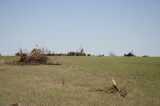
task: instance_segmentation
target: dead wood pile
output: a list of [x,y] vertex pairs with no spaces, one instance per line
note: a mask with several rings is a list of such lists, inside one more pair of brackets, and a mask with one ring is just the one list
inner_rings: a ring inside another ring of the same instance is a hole
[[6,63],[6,64],[13,65],[38,65],[42,64],[47,65],[61,65],[62,63],[63,62],[59,61],[48,62],[49,58],[47,56],[47,52],[46,54],[45,50],[41,49],[33,49],[30,53],[26,53],[24,52],[20,49],[19,55],[20,53],[20,58],[19,60],[15,60],[7,62]]
[[21,49],[20,52],[20,57],[21,55],[19,62],[21,64],[47,64],[48,57],[47,56],[43,50],[39,49],[33,49],[29,54],[21,52],[23,51]]

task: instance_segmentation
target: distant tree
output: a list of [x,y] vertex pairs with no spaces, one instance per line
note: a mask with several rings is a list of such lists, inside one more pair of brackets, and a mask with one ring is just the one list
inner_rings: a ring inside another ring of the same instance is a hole
[[52,52],[52,56],[55,56],[57,54],[54,52]]
[[20,56],[21,55],[18,51],[15,55],[16,56]]
[[53,55],[50,50],[49,52],[48,50],[47,55],[48,56],[52,56]]
[[143,55],[145,56],[141,56],[144,57],[148,57],[148,55]]
[[104,56],[104,54],[99,54],[98,57],[100,57]]
[[109,56],[116,56],[114,52],[109,52]]
[[133,57],[131,56],[136,56],[133,52],[134,51],[129,52],[128,54],[124,54],[124,56]]
[[83,48],[75,52],[72,51],[67,53],[66,55],[69,56],[86,56],[86,53],[84,53],[84,49]]
[[67,56],[75,56],[75,52],[69,52],[68,51]]
[[91,54],[87,54],[87,56],[91,56]]
[[86,56],[86,54],[82,52],[83,53],[79,52],[69,52],[68,51],[67,56]]
[[0,55],[1,57],[1,53]]
[[80,53],[84,53],[84,49],[82,48],[80,51]]

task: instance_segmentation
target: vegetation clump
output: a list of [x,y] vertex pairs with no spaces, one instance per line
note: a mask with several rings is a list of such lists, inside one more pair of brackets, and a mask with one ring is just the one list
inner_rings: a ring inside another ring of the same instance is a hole
[[84,49],[80,49],[80,51],[72,52],[67,53],[67,56],[86,56],[86,53],[84,53]]
[[124,54],[124,56],[129,57],[135,57],[136,56],[133,52],[134,51],[129,52],[128,54]]
[[147,55],[143,55],[145,56],[141,56],[144,57],[150,57]]

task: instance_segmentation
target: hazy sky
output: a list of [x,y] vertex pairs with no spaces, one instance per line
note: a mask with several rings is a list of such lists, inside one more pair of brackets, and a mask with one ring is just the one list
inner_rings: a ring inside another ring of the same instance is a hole
[[87,53],[96,54],[103,54],[108,55],[108,53],[112,51],[117,55],[122,55],[132,50],[138,55],[160,56],[160,0],[0,0],[0,53],[4,55],[6,54],[9,55],[13,54],[21,48],[31,50],[37,43],[41,47],[46,47],[52,51],[57,52],[62,52],[75,51],[82,46]]

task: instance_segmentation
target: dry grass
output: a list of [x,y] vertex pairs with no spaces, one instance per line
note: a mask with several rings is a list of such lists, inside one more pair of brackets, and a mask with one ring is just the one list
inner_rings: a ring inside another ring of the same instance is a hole
[[[160,58],[134,58],[112,57],[104,57],[100,58],[96,57],[61,57],[61,60],[63,60],[63,65],[30,65],[24,66],[10,65],[0,64],[0,106],[9,106],[12,104],[20,103],[23,106],[159,106],[160,104],[159,97],[160,99],[160,91],[159,93],[160,85]],[[90,89],[94,89],[108,87],[112,85],[111,81],[112,75],[117,82],[117,87],[122,88],[129,80],[130,82],[126,88],[128,95],[124,98],[116,94],[101,92],[90,91]],[[16,57],[0,57],[2,61],[2,58],[5,62],[7,60],[16,59]],[[50,61],[55,60],[56,57],[52,57]]]

